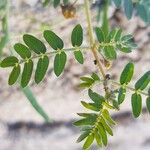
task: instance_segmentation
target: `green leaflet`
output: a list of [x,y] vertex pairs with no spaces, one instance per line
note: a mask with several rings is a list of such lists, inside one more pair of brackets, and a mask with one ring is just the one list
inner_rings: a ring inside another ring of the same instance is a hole
[[103,144],[106,146],[107,146],[108,139],[107,138],[107,134],[102,124],[101,123],[98,125],[98,129],[100,136],[101,134]]
[[29,48],[24,45],[20,43],[18,43],[14,45],[14,48],[15,50],[21,57],[22,58],[24,59],[29,58],[31,57],[31,53],[29,49]]
[[86,140],[83,146],[83,150],[86,150],[90,147],[94,140],[94,134],[93,133],[89,135]]
[[99,105],[103,104],[101,103],[105,101],[105,98],[104,97],[100,95],[95,92],[93,92],[90,88],[88,91],[88,94],[92,101],[98,104]]
[[117,33],[116,31],[115,40],[116,42],[120,40],[121,38],[122,33],[122,29],[118,29]]
[[54,8],[57,8],[55,7],[59,6],[60,2],[60,0],[54,0],[53,3]]
[[81,103],[85,108],[95,111],[99,112],[98,111],[100,110],[101,106],[102,105],[98,106],[97,104],[93,103],[87,103],[83,101],[81,101]]
[[86,131],[82,133],[77,140],[77,144],[78,143],[82,141],[89,135],[90,131]]
[[16,65],[17,62],[18,64],[18,59],[14,56],[10,56],[2,60],[1,64],[0,65],[0,66],[4,68],[7,67],[11,67]]
[[99,133],[98,132],[97,130],[95,133],[95,138],[97,143],[101,148],[102,146],[102,139]]
[[117,54],[113,46],[105,46],[103,50],[104,55],[106,59],[113,60],[117,58]]
[[77,47],[81,46],[81,45],[83,41],[83,30],[80,24],[79,24],[77,25],[76,25],[72,32],[71,38],[72,46],[74,47],[78,46]]
[[51,120],[50,119],[46,113],[43,109],[39,104],[37,100],[36,99],[36,98],[33,94],[30,88],[28,86],[24,88],[21,88],[21,89],[29,101],[30,103],[33,107],[45,120],[45,121],[50,123],[53,121]]
[[146,22],[148,21],[148,13],[145,5],[143,4],[139,4],[141,3],[137,4],[137,8],[136,6],[137,10],[137,12],[140,17]]
[[92,73],[91,77],[95,80],[93,81],[100,81],[100,80],[99,76],[95,73]]
[[116,7],[120,7],[121,5],[122,0],[113,0],[116,6]]
[[143,90],[149,85],[150,81],[150,71],[147,72],[136,82],[135,87],[136,90]]
[[81,64],[85,63],[84,62],[84,58],[82,52],[79,50],[75,50],[74,53],[75,59]]
[[94,113],[77,113],[79,116],[84,117],[96,117],[98,116]]
[[96,36],[97,38],[100,43],[105,41],[105,37],[103,32],[101,28],[97,27],[95,28]]
[[44,7],[45,7],[52,1],[50,0],[43,0],[43,2],[42,2]]
[[101,122],[105,130],[112,136],[113,136],[113,132],[109,125],[108,125],[103,117],[101,117]]
[[115,39],[115,37],[118,31],[117,29],[114,29],[110,31],[106,39],[107,42],[114,41]]
[[42,81],[45,75],[49,65],[49,59],[47,55],[45,55],[45,56],[39,59],[38,62],[36,69],[35,76],[35,81],[37,84]]
[[111,117],[108,111],[109,110],[104,109],[102,113],[102,115],[110,124],[115,125],[116,123],[115,122]]
[[29,48],[30,49],[34,51],[34,52],[38,54],[43,53],[47,52],[46,51],[46,48],[44,44],[42,43],[44,42],[42,42],[38,39],[32,35],[28,34],[24,34],[26,35],[23,35],[23,39],[25,43]]
[[140,94],[135,93],[131,95],[133,96],[131,98],[132,106],[132,111],[135,118],[139,117],[140,113],[141,115],[142,105],[142,98]]
[[63,0],[63,4],[66,5],[69,3],[69,0]]
[[146,102],[146,106],[150,114],[150,97],[147,97]]
[[13,85],[17,80],[20,74],[21,69],[20,66],[21,65],[17,65],[16,67],[15,65],[10,75],[9,76],[8,84],[11,85]]
[[66,62],[67,58],[67,57],[66,53],[63,51],[61,53],[57,53],[54,60],[54,71],[57,77],[58,76],[63,72]]
[[24,67],[21,80],[21,85],[23,88],[27,86],[31,78],[32,73],[33,69],[33,61],[29,59],[28,62],[27,61],[24,65]]
[[81,119],[73,123],[75,126],[81,126],[90,125],[94,125],[96,120],[96,117],[86,117],[88,118]]
[[61,49],[59,50],[63,49],[64,45],[64,44],[61,38],[59,37],[53,32],[49,30],[45,30],[47,31],[44,31],[44,37],[45,39],[54,50],[58,50]]
[[121,87],[119,90],[118,99],[118,103],[119,105],[122,104],[125,99],[126,91],[126,89]]
[[117,101],[115,100],[113,100],[113,107],[118,110],[119,110],[119,105]]
[[128,63],[125,67],[121,74],[120,78],[120,82],[123,86],[123,84],[128,84],[131,80],[133,76],[134,70],[134,64],[132,63]]
[[84,89],[85,88],[89,88],[91,85],[91,83],[85,82],[81,83],[80,83],[79,87]]
[[87,77],[81,77],[80,80],[87,82],[85,83],[93,84],[94,82],[95,81],[91,78]]
[[131,19],[133,11],[133,5],[132,0],[124,0],[123,2],[124,6],[124,10],[126,15],[128,19]]

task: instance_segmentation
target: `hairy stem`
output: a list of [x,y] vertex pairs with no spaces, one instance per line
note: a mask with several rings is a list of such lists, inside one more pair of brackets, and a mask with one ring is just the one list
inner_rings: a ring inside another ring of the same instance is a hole
[[102,65],[97,53],[96,46],[94,38],[93,30],[91,18],[90,5],[90,4],[89,0],[84,0],[85,13],[87,18],[88,27],[88,31],[90,44],[91,50],[96,61],[97,61],[97,65],[101,74],[102,74],[102,75],[105,80],[105,72]]

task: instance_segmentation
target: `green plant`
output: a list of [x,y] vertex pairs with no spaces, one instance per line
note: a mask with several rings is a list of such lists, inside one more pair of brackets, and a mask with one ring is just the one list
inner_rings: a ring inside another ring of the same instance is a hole
[[[8,0],[2,0],[4,1],[0,1],[0,18],[1,22],[0,29],[2,29],[2,31],[1,30],[0,32],[3,32],[2,33],[0,37],[0,59],[2,56],[4,47],[6,46],[9,41],[10,36],[9,29],[9,5],[10,5]],[[52,121],[48,116],[41,106],[39,105],[37,100],[30,88],[28,86],[25,88],[20,87],[21,90],[24,94],[30,103],[33,107],[43,118],[46,122],[52,122]],[[9,50],[12,55],[13,53],[13,51]]]
[[[20,75],[21,79],[20,83],[23,89],[29,84],[31,77],[33,73],[33,69],[35,64],[33,59],[38,59],[38,63],[36,64],[36,68],[34,78],[36,84],[40,83],[43,79],[48,69],[49,63],[49,57],[54,56],[54,72],[56,76],[60,76],[64,70],[67,59],[67,52],[72,52],[77,62],[83,64],[85,60],[84,59],[83,51],[91,52],[94,58],[94,62],[98,69],[99,73],[95,72],[88,76],[81,77],[80,88],[87,89],[89,98],[91,99],[91,102],[81,101],[81,104],[89,111],[85,113],[77,113],[82,118],[74,123],[75,126],[79,126],[81,130],[81,134],[77,141],[78,142],[85,140],[83,145],[83,149],[88,149],[92,144],[95,139],[98,146],[102,147],[107,145],[108,141],[108,135],[113,136],[112,126],[116,124],[112,118],[110,114],[110,110],[119,111],[120,105],[124,102],[126,94],[128,90],[132,92],[131,101],[133,116],[136,118],[140,116],[142,109],[142,96],[140,95],[145,95],[147,97],[146,104],[148,110],[150,113],[150,71],[147,72],[136,82],[134,87],[130,87],[129,84],[132,79],[134,72],[134,65],[131,61],[127,64],[121,73],[119,82],[112,80],[111,74],[106,73],[105,68],[111,65],[109,64],[116,59],[119,51],[125,53],[129,53],[138,46],[134,43],[132,35],[124,35],[121,29],[114,29],[110,30],[109,25],[107,14],[107,9],[109,4],[109,0],[105,0],[103,12],[103,19],[102,26],[93,28],[91,20],[90,0],[84,0],[85,15],[87,19],[88,28],[87,28],[89,40],[89,46],[83,47],[83,39],[84,39],[82,26],[79,24],[74,27],[71,34],[71,40],[72,48],[64,48],[64,42],[57,34],[50,30],[43,31],[43,36],[52,49],[52,51],[47,51],[46,45],[34,36],[30,34],[24,34],[23,39],[24,43],[18,43],[14,45],[15,52],[19,54],[20,57],[12,56],[6,57],[1,63],[1,68],[12,67],[12,71],[10,74],[8,81],[9,85],[13,85],[17,81]],[[76,1],[72,4],[65,2],[66,7],[64,8],[69,11],[73,11],[69,8],[75,8]],[[94,91],[94,86],[100,86],[104,89],[101,91]],[[54,7],[60,5],[61,0],[54,0]],[[117,86],[118,87],[112,90],[111,85]],[[21,65],[24,65],[22,72],[21,70]],[[94,38],[94,32],[95,32],[97,39]],[[116,3],[121,1],[115,1]],[[45,1],[46,3],[50,1]]]

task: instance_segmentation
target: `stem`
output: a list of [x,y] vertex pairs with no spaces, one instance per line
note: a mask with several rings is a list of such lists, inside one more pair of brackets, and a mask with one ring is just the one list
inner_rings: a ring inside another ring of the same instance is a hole
[[9,0],[6,0],[6,4],[4,10],[5,8],[5,13],[3,18],[2,19],[2,30],[4,31],[1,31],[5,34],[4,35],[1,39],[0,44],[0,56],[1,58],[2,51],[8,42],[9,40],[9,25],[8,21],[9,15]]
[[96,48],[95,41],[94,40],[92,23],[91,18],[90,5],[89,0],[84,0],[85,13],[87,18],[88,28],[89,38],[91,50],[96,61],[97,61],[97,65],[101,74],[102,74],[102,75],[105,80],[105,73],[100,60],[97,53]]
[[110,1],[106,0],[103,2],[105,3],[103,9],[103,19],[102,28],[105,34],[108,35],[109,30],[109,26],[108,15],[108,6],[109,2]]
[[[125,87],[131,91],[136,92],[136,90],[132,87],[126,85]],[[122,86],[120,83],[116,82],[117,81],[109,80],[111,81],[113,85]],[[142,92],[143,91],[139,91],[137,92],[146,96],[149,96],[148,93]]]
[[[45,53],[45,55],[50,56],[54,55],[55,54],[59,52],[57,51],[52,51],[54,52],[49,52]],[[73,51],[77,49],[75,48],[68,48],[66,49],[62,49],[66,52]],[[41,57],[40,53],[39,55],[34,55],[34,56],[29,59],[33,59],[31,60],[39,58]],[[21,64],[23,63],[26,62],[26,59],[23,59],[18,63]],[[81,47],[81,49],[85,49],[86,50],[90,48],[88,47]]]

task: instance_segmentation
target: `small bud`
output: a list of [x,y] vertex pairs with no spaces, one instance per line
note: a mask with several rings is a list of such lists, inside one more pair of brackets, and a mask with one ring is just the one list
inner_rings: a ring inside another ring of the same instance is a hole
[[105,78],[109,80],[111,79],[111,78],[110,74],[106,74]]
[[97,65],[97,60],[94,60],[94,64]]

